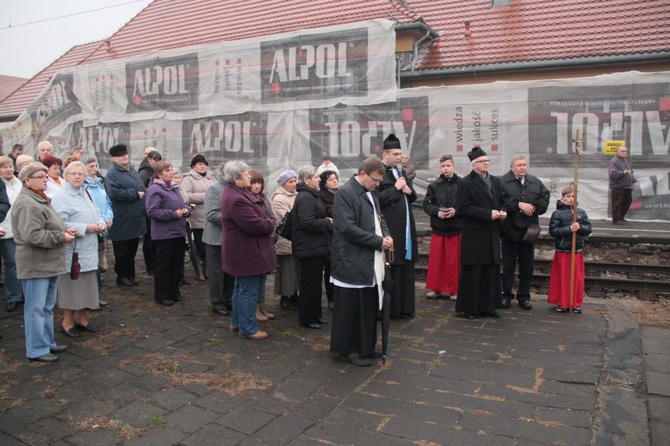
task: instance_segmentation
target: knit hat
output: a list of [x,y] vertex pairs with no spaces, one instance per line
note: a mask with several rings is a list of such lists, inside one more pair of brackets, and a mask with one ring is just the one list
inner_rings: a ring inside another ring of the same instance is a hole
[[476,146],[468,153],[468,157],[470,161],[473,161],[478,158],[487,155],[486,152],[481,149],[481,147]]
[[277,180],[277,184],[282,185],[287,181],[293,177],[297,178],[297,174],[295,171],[291,170],[285,170],[278,176]]
[[400,141],[398,139],[395,134],[389,134],[387,138],[384,140],[383,145],[383,150],[400,149],[401,149]]
[[128,153],[128,149],[127,149],[126,145],[122,144],[112,146],[109,150],[109,152],[110,156],[115,157],[122,156]]
[[206,156],[200,155],[202,154],[198,154],[194,156],[191,161],[190,166],[193,167],[198,163],[205,163],[208,167],[208,163],[205,157]]
[[48,172],[48,168],[40,162],[32,162],[21,169],[19,173],[19,180],[24,181],[28,177],[39,171],[43,171]]

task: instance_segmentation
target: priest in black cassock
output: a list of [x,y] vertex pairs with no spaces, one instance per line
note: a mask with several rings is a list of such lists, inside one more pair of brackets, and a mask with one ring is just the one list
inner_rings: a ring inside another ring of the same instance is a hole
[[474,319],[478,317],[500,317],[496,310],[502,307],[500,264],[500,221],[505,219],[507,215],[504,209],[504,194],[499,179],[488,173],[490,161],[486,153],[479,147],[475,147],[468,154],[473,170],[459,182],[457,194],[457,213],[462,217],[461,260],[461,273],[456,308],[456,313],[463,313],[467,319]]
[[391,294],[391,302],[390,313],[391,317],[415,317],[415,279],[414,264],[418,256],[417,240],[415,222],[411,204],[417,199],[417,195],[401,164],[401,145],[396,135],[390,134],[384,141],[383,162],[386,170],[379,188],[378,196],[382,211],[394,242],[394,258],[391,264],[391,274],[394,284]]

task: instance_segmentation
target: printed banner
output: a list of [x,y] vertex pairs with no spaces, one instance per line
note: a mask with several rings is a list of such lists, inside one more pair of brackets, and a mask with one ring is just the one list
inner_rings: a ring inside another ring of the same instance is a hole
[[57,154],[64,158],[74,146],[83,146],[86,156],[96,156],[103,170],[109,167],[108,148],[117,143],[128,144],[135,167],[141,162],[145,146],[152,146],[182,171],[188,170],[194,154],[205,154],[213,171],[225,160],[241,159],[265,175],[268,192],[272,192],[279,171],[307,164],[319,166],[324,155],[330,156],[346,181],[366,156],[382,156],[382,142],[389,133],[395,133],[418,172],[413,184],[420,194],[439,174],[439,158],[447,153],[454,157],[457,174],[466,175],[471,169],[467,154],[473,146],[481,146],[491,159],[490,172],[496,176],[508,172],[511,158],[522,154],[529,161],[529,172],[539,177],[558,200],[561,189],[573,182],[575,157],[573,140],[578,130],[583,142],[579,157],[579,202],[594,220],[609,218],[608,164],[616,147],[626,144],[636,180],[633,205],[626,218],[633,220],[670,220],[670,72],[649,73],[629,72],[594,77],[396,90],[392,81],[394,68],[392,36],[388,23],[379,21],[203,47],[153,53],[59,72],[20,118],[10,126],[0,128],[0,143],[7,154],[14,143],[23,143],[30,155],[42,138],[53,141]]

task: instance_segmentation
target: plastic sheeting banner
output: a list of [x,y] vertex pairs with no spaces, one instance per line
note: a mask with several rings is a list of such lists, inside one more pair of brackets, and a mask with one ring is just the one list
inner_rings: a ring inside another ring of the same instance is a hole
[[541,178],[557,200],[561,189],[573,182],[574,148],[572,141],[578,129],[584,141],[579,160],[579,202],[593,219],[607,219],[609,214],[607,166],[612,156],[605,147],[613,141],[625,141],[637,180],[633,205],[627,217],[634,220],[670,220],[670,73],[631,72],[575,79],[511,82],[449,87],[395,89],[394,37],[391,24],[379,21],[197,48],[188,48],[88,66],[57,74],[38,98],[12,126],[0,130],[3,153],[8,153],[13,142],[23,143],[32,154],[38,140],[49,139],[63,158],[74,146],[82,146],[87,156],[96,156],[103,170],[109,166],[108,148],[120,142],[130,146],[131,162],[138,166],[146,146],[153,146],[175,165],[186,171],[194,154],[204,154],[213,169],[225,160],[240,159],[262,172],[271,192],[277,174],[288,167],[295,169],[304,164],[319,165],[324,154],[331,157],[346,180],[366,156],[381,156],[383,138],[394,131],[417,169],[415,185],[420,194],[439,173],[439,158],[446,153],[454,156],[459,176],[471,171],[467,153],[475,144],[484,148],[491,159],[490,173],[504,175],[513,156],[524,155],[529,161],[529,172]]

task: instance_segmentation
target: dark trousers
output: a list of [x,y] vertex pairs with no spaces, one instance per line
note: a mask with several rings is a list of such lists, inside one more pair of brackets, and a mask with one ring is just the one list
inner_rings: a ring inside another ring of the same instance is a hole
[[516,295],[518,302],[530,300],[530,287],[534,270],[534,245],[511,241],[502,238],[502,254],[503,270],[502,275],[503,293],[503,298],[512,300],[515,296],[512,290],[515,274],[515,268],[518,260],[519,270],[519,286]]
[[334,286],[334,309],[332,319],[330,345],[330,353],[343,354],[358,353],[363,356],[370,356],[376,343],[376,318],[378,306],[378,290],[376,286],[365,288],[345,288]]
[[151,237],[151,222],[149,218],[147,218],[147,231],[143,238],[142,244],[142,248],[145,266],[147,270],[151,270],[153,267],[154,259],[155,253],[154,255],[153,245]]
[[395,318],[404,315],[413,315],[415,312],[415,278],[414,261],[406,260],[404,265],[391,265],[390,273],[394,283],[391,292],[390,316]]
[[334,285],[330,282],[331,264],[330,254],[328,254],[325,259],[324,264],[324,272],[323,270],[324,283],[326,291],[327,301],[331,304],[334,300]]
[[611,209],[612,221],[615,223],[623,220],[626,214],[632,203],[632,189],[616,188],[618,189],[611,189]]
[[204,244],[208,260],[207,265],[207,277],[209,296],[211,304],[213,309],[221,309],[225,308],[230,309],[232,305],[233,294],[235,286],[235,277],[222,271],[221,264],[221,246]]
[[134,239],[119,241],[112,240],[115,262],[114,269],[117,275],[117,280],[122,278],[135,279],[136,275],[135,268],[135,258],[139,245],[139,238],[134,238]]
[[185,254],[184,243],[184,237],[162,240],[153,240],[156,257],[154,261],[154,296],[156,301],[166,299],[176,300],[179,294],[179,272],[184,263]]
[[307,325],[315,323],[322,318],[322,281],[325,256],[315,256],[317,257],[300,258],[300,280],[299,291],[300,295],[299,318],[300,325]]

